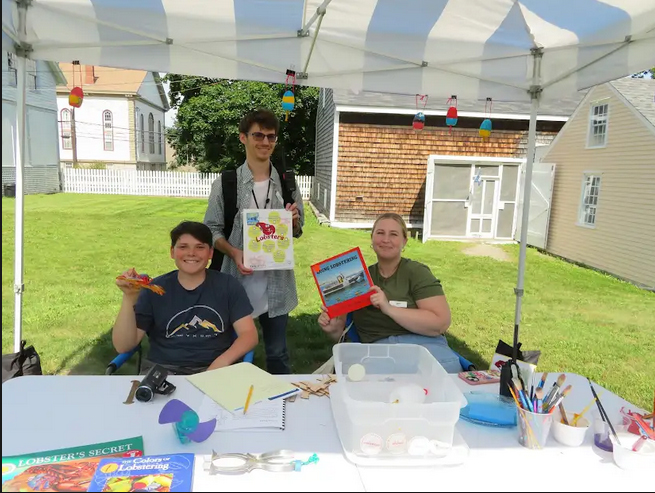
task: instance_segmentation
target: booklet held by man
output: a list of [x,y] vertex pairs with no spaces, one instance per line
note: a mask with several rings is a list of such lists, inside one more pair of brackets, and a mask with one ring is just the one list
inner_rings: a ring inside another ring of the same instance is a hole
[[370,305],[371,288],[373,284],[369,272],[359,248],[354,248],[345,252],[332,257],[311,266],[312,273],[324,305],[327,309],[328,314],[331,318],[345,314]]
[[247,209],[243,212],[243,244],[244,266],[254,270],[281,270],[294,268],[292,212],[282,209]]

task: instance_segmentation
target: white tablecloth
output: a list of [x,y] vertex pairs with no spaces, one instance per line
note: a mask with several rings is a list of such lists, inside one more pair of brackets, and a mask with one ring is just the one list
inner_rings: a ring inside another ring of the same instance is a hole
[[[159,396],[150,403],[123,404],[131,386],[132,376],[27,376],[11,380],[2,385],[2,455],[7,456],[76,446],[142,435],[146,454],[152,455],[186,451],[197,453],[194,491],[430,491],[453,490],[478,491],[550,490],[554,489],[608,491],[653,491],[652,484],[646,477],[619,469],[610,455],[592,446],[593,434],[590,429],[583,446],[575,448],[561,446],[551,438],[543,450],[528,450],[518,445],[516,428],[506,429],[486,428],[459,420],[457,428],[470,448],[468,459],[462,465],[425,468],[361,467],[346,461],[337,435],[328,398],[312,396],[307,400],[299,399],[287,405],[287,427],[285,431],[263,432],[219,432],[201,444],[180,445],[170,425],[158,425],[158,414],[167,398]],[[282,448],[293,450],[303,461],[316,452],[320,459],[319,463],[304,467],[300,473],[276,473],[256,471],[243,476],[210,476],[202,471],[202,455],[218,452],[265,452]],[[568,411],[580,411],[592,398],[586,379],[568,373],[566,381],[574,386],[566,402]],[[181,376],[169,379],[178,387],[173,396],[198,409],[204,395]],[[621,406],[636,408],[609,391],[605,391],[601,399],[608,413],[620,422],[618,411]],[[453,375],[463,392],[478,391],[498,392],[498,385],[470,386]],[[318,375],[292,375],[284,377],[292,381],[316,379]]]

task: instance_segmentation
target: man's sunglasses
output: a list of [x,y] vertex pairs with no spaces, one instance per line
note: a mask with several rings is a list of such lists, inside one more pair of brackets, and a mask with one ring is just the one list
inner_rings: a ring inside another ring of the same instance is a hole
[[253,138],[254,140],[258,142],[262,142],[266,136],[266,139],[267,137],[269,143],[275,143],[277,140],[277,135],[274,133],[265,134],[261,132],[251,132],[250,134]]

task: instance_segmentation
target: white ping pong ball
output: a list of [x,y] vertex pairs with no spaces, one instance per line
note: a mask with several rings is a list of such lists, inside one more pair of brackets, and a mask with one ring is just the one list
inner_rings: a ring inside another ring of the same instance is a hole
[[366,373],[365,367],[360,364],[354,364],[349,367],[348,372],[348,376],[349,380],[354,381],[361,381],[365,377]]

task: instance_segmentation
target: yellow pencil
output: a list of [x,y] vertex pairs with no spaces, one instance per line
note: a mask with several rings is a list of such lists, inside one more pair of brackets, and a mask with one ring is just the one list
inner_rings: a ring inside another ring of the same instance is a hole
[[245,403],[244,410],[244,414],[246,413],[249,407],[254,388],[254,385],[251,385],[249,390],[247,398]]

